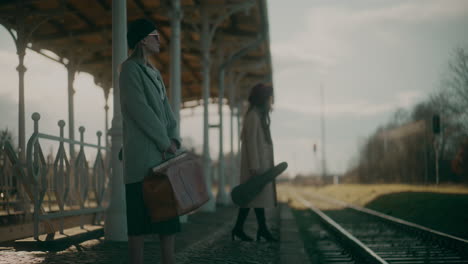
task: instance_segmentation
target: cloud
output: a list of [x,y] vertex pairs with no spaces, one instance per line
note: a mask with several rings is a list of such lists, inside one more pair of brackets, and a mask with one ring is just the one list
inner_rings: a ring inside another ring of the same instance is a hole
[[[316,114],[312,113],[306,113],[282,107],[274,110],[271,117],[271,128],[275,151],[276,162],[287,161],[291,167],[290,171],[294,174],[297,172],[312,172],[318,170],[317,159],[321,159],[321,152],[322,146],[320,117]],[[326,155],[328,162],[328,169],[335,173],[345,172],[351,158],[357,151],[358,143],[357,139],[367,137],[374,128],[376,123],[389,119],[389,113],[382,113],[374,115],[352,115],[345,118],[341,117],[333,118],[326,118],[325,127],[326,139]],[[318,149],[318,153],[313,153],[313,144],[317,144]],[[298,166],[295,168],[294,163]]]
[[17,112],[13,111],[13,109],[18,109],[17,104],[8,94],[4,93],[0,93],[0,130],[2,130],[8,128],[14,134],[16,139],[17,129],[16,131],[17,123]]
[[[405,23],[420,23],[442,19],[457,17],[462,17],[466,15],[468,6],[468,2],[461,0],[449,0],[445,1],[433,0],[421,0],[419,1],[400,1],[386,2],[386,5],[374,5],[374,7],[369,9],[360,9],[350,14],[349,19],[350,23],[355,23],[366,24],[370,22],[382,22]],[[349,9],[344,10],[349,12]]]
[[[68,136],[68,110],[67,87],[67,75],[65,67],[42,56],[28,49],[25,58],[25,65],[27,69],[25,76],[25,111],[26,141],[32,133],[33,125],[31,118],[32,113],[37,112],[41,114],[39,128],[42,133],[54,135],[59,135],[58,120],[66,120],[65,136]],[[79,139],[78,127],[82,125],[86,127],[85,142],[97,143],[96,130],[104,131],[104,96],[101,88],[95,85],[92,78],[89,74],[78,74],[75,79],[75,139]],[[18,118],[18,73],[16,69],[18,62],[17,54],[6,48],[0,50],[0,78],[2,82],[0,89],[0,129],[7,127],[13,131],[17,140]],[[110,102],[109,120],[112,120],[112,102]],[[7,32],[0,32],[0,36],[4,36]],[[44,144],[48,144],[45,140]]]
[[[293,5],[285,0],[268,1],[270,11],[276,9],[277,15],[270,17],[275,86],[275,110],[272,115],[272,134],[274,138],[276,161],[287,160],[296,172],[315,170],[314,157],[311,146],[314,142],[320,144],[320,108],[319,87],[322,82],[326,91],[326,109],[327,153],[329,169],[333,171],[343,171],[352,155],[356,152],[358,139],[367,136],[379,125],[385,122],[391,113],[398,107],[408,107],[424,97],[430,87],[442,59],[447,58],[450,48],[457,45],[457,41],[465,36],[468,2],[464,0],[443,1],[435,0],[413,1],[401,0],[384,1],[366,0],[353,1],[333,0],[296,0]],[[66,82],[66,71],[62,65],[49,61],[29,50],[26,56],[26,127],[28,136],[32,129],[31,112],[38,111],[42,115],[40,129],[45,133],[58,135],[57,120],[67,119]],[[6,125],[15,131],[17,124],[17,70],[18,60],[13,43],[6,32],[0,39],[0,76],[2,83],[0,90],[0,129]],[[76,79],[75,114],[76,130],[80,124],[86,126],[86,141],[95,142],[95,131],[104,127],[104,103],[102,90],[94,85],[89,75],[81,74]],[[192,110],[183,110],[182,137],[192,137],[196,146],[201,147],[203,137],[201,108],[198,107],[193,117],[186,117]],[[218,152],[218,131],[214,128],[210,133],[211,158],[216,160]],[[229,149],[229,119],[226,114],[224,136],[225,152]],[[210,123],[217,123],[216,117],[210,115]],[[217,112],[216,105],[209,109]],[[235,139],[234,148],[238,145]]]
[[388,1],[369,4],[364,7],[360,5],[352,5],[358,2],[339,2],[339,5],[331,3],[326,6],[319,6],[308,9],[304,25],[293,25],[302,29],[299,33],[292,35],[283,34],[281,41],[272,44],[271,50],[274,58],[279,61],[285,60],[294,61],[298,63],[309,62],[317,67],[320,74],[330,73],[332,67],[348,56],[357,47],[362,46],[365,53],[366,43],[371,38],[381,45],[392,47],[405,44],[405,34],[411,34],[409,31],[412,26],[418,25],[439,20],[464,17],[468,16],[468,2],[463,0],[440,1],[436,0],[425,1]]
[[[394,98],[387,98],[386,102],[381,102],[363,99],[359,100],[337,103],[325,103],[324,111],[326,116],[336,118],[341,117],[358,116],[356,117],[369,116],[374,116],[379,115],[393,111],[399,108],[407,108],[413,105],[425,95],[420,91],[411,90],[407,91],[403,91],[396,94]],[[281,107],[303,113],[306,113],[316,115],[320,115],[322,111],[320,104],[299,104],[292,102],[294,103],[282,103]]]

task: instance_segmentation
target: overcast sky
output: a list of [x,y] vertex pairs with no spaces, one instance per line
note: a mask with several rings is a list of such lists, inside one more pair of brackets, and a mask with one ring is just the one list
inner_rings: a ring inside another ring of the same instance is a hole
[[[290,165],[289,174],[317,172],[319,156],[313,155],[312,144],[317,143],[320,151],[320,84],[325,90],[326,141],[327,165],[331,172],[342,172],[346,170],[352,157],[356,155],[359,143],[382,123],[386,122],[395,110],[400,107],[408,108],[423,99],[438,88],[451,54],[456,47],[468,47],[468,0],[296,0],[292,1],[268,0],[271,46],[273,61],[275,96],[275,109],[272,115],[272,128],[276,161],[288,161]],[[25,61],[27,68],[25,86],[27,138],[31,135],[32,123],[30,117],[33,112],[42,113],[40,128],[44,133],[58,134],[57,120],[62,119],[67,120],[67,83],[65,67],[28,50]],[[0,28],[0,129],[9,127],[17,139],[18,93],[18,78],[15,68],[18,63],[15,47],[11,38],[4,28]],[[75,127],[83,125],[87,128],[86,141],[95,141],[95,131],[104,129],[104,96],[102,90],[94,85],[92,77],[87,74],[79,74],[76,79],[75,112]],[[182,135],[191,137],[199,147],[202,142],[202,128],[201,109],[182,111]],[[217,159],[217,137],[213,134],[211,157]],[[225,150],[229,150],[227,136]]]

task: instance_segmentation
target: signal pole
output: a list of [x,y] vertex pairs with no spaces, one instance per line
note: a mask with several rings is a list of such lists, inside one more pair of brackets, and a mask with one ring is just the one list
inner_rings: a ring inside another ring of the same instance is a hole
[[319,159],[317,155],[317,144],[315,143],[313,144],[313,148],[314,160],[315,172],[317,176],[320,175],[320,164]]
[[441,132],[440,120],[440,116],[438,114],[434,114],[432,120],[432,125],[434,138],[433,136],[433,142],[435,154],[435,163],[436,181],[436,185],[440,184],[439,183],[439,154],[438,139]]

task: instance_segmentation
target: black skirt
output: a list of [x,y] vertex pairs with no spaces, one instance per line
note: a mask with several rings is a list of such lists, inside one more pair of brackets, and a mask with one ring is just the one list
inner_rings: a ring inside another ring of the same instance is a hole
[[149,214],[148,213],[144,203],[143,196],[142,182],[138,182],[125,185],[126,195],[127,231],[129,236],[135,236],[147,234],[155,234],[170,235],[181,231],[180,221],[178,217],[162,222],[153,223]]

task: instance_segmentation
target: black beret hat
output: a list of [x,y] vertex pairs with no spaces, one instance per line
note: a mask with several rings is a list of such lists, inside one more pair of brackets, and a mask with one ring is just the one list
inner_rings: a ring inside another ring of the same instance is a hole
[[146,19],[138,19],[136,20],[131,22],[128,26],[127,36],[127,40],[128,48],[133,49],[134,49],[137,43],[143,39],[149,34],[156,29],[156,26],[150,21]]

